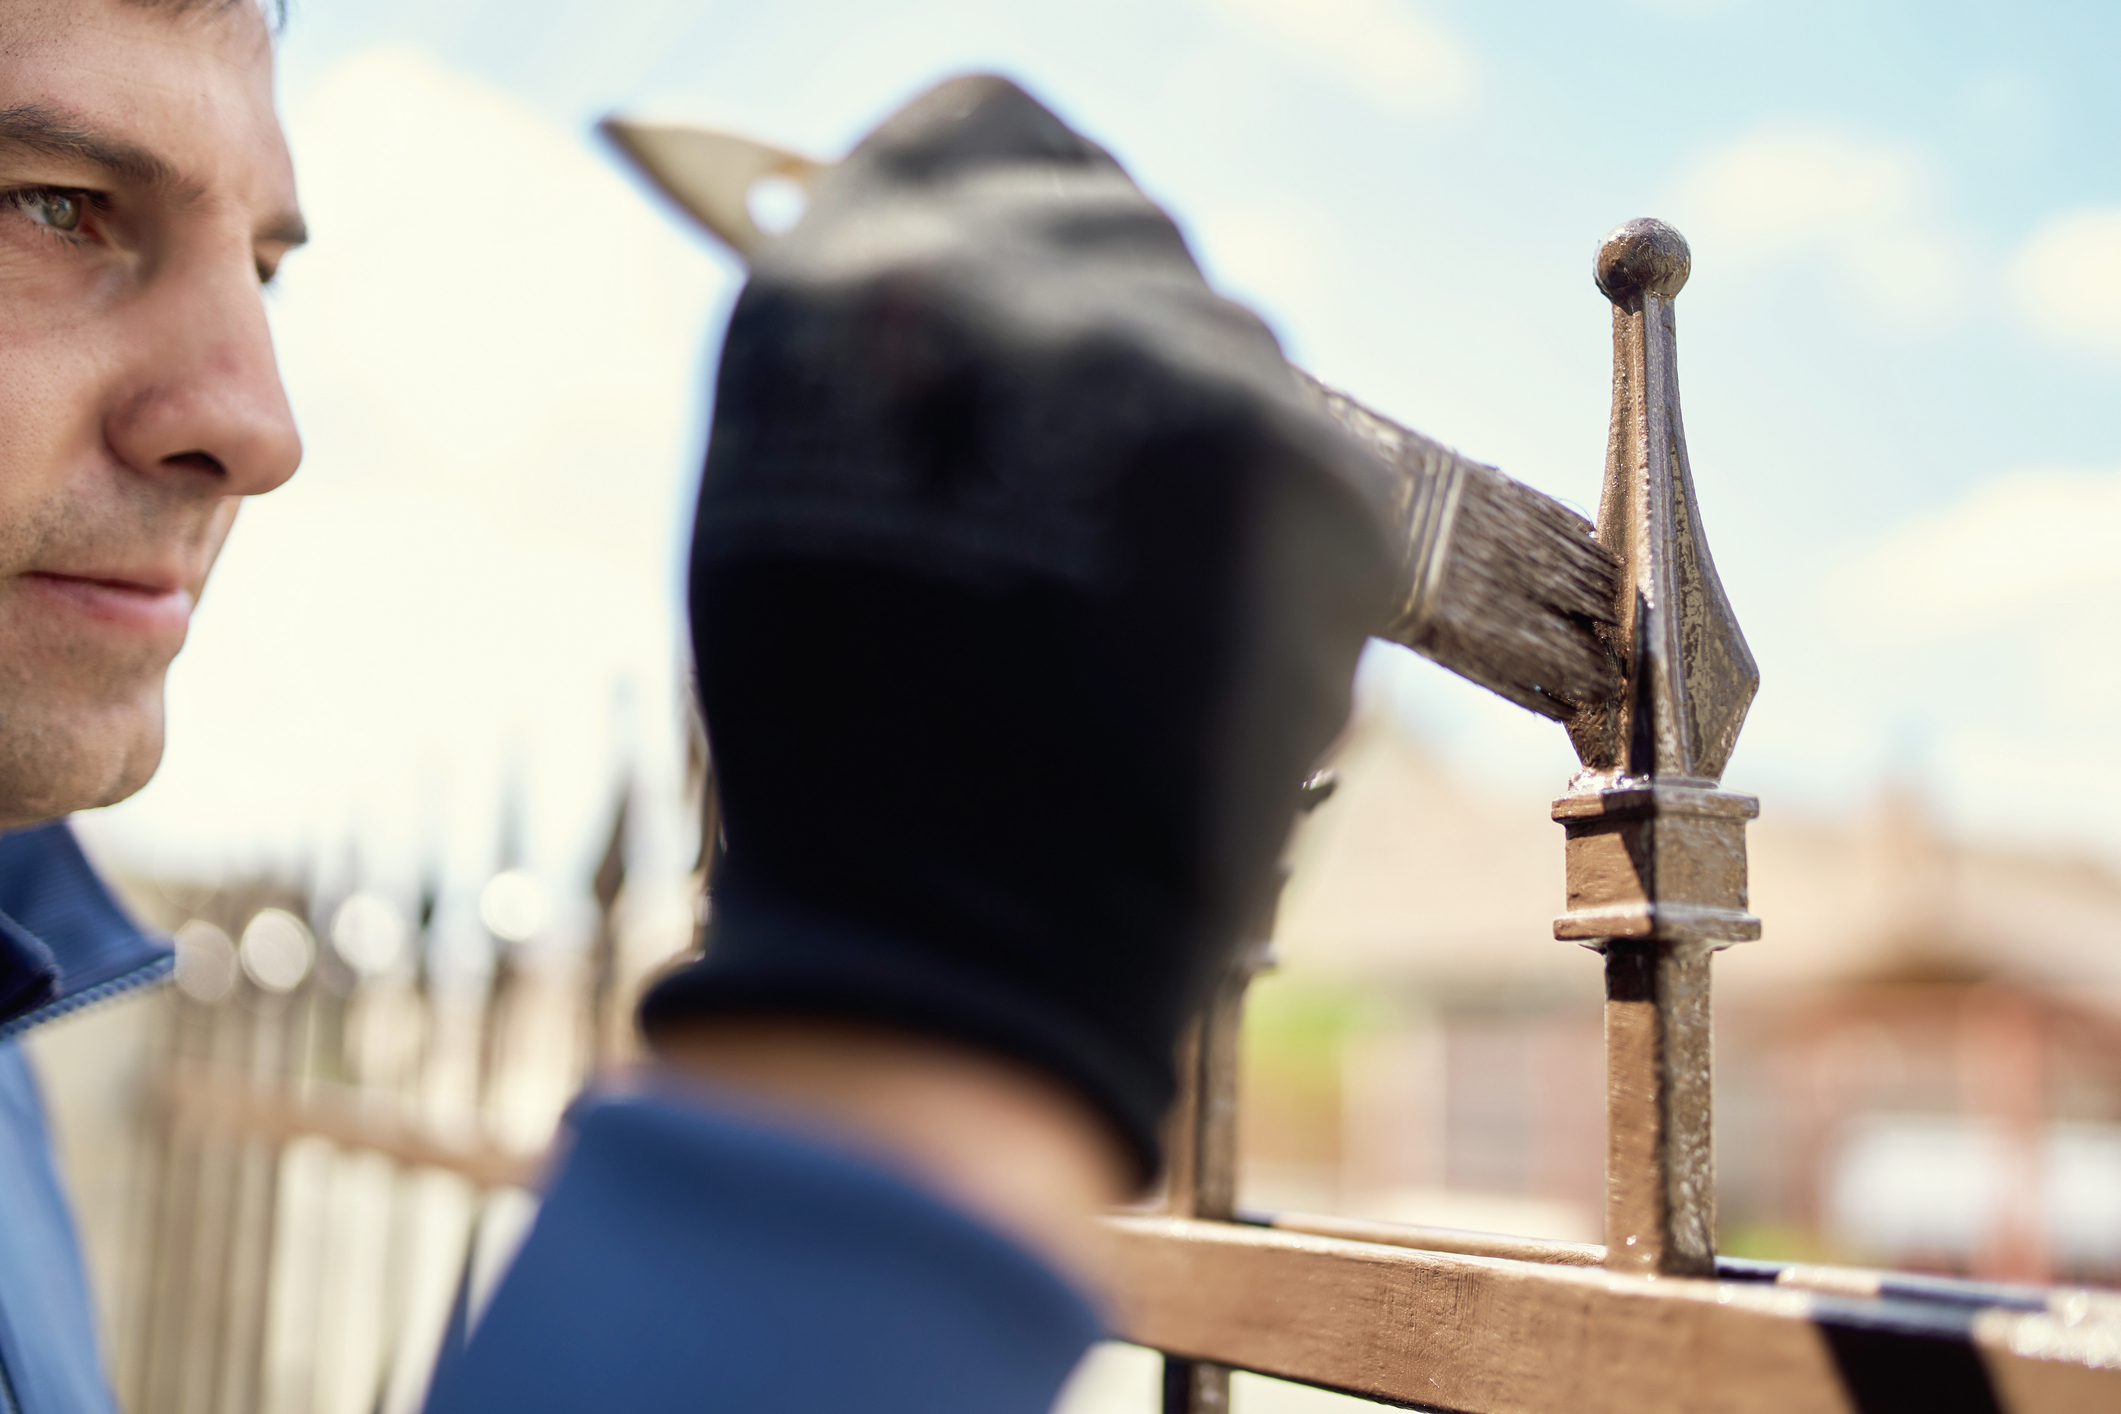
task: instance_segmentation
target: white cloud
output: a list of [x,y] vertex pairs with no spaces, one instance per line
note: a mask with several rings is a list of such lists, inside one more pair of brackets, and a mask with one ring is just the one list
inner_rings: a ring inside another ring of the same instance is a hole
[[290,259],[273,302],[274,335],[310,456],[292,484],[246,509],[171,680],[170,752],[155,783],[93,825],[114,847],[196,869],[337,862],[352,839],[369,869],[402,878],[432,861],[467,877],[489,868],[509,780],[522,790],[532,862],[577,888],[608,811],[619,756],[633,755],[654,787],[673,786],[682,629],[674,594],[704,383],[701,355],[723,276],[715,261],[578,138],[479,82],[406,50],[358,54],[290,97],[290,137],[315,246]]
[[2110,356],[2121,354],[2121,206],[2070,212],[2046,222],[2026,242],[2011,261],[2008,282],[2016,313],[2033,331],[2066,347]]
[[1972,275],[1965,244],[1939,214],[1933,163],[1917,148],[1813,124],[1789,124],[1764,128],[1704,153],[1685,170],[1673,192],[1677,216],[1698,247],[1740,264],[1801,262],[1832,281],[1833,291],[1894,328],[1923,331],[1950,322],[1968,309]]
[[2032,629],[2056,608],[2121,594],[2121,556],[2115,527],[2121,527],[2121,471],[2027,469],[1992,478],[1948,505],[1906,523],[1864,550],[1834,582],[1833,596],[1856,612],[1859,634],[1886,634],[1898,641],[1942,641],[2015,623]]
[[1831,697],[1840,716],[1898,732],[1915,723],[1935,749],[1923,765],[1971,832],[2094,843],[2121,858],[2121,832],[2094,783],[2121,769],[2113,705],[2121,699],[2121,659],[2111,650],[2121,630],[2121,568],[2114,527],[2121,524],[2121,470],[2025,469],[1994,477],[1939,509],[1913,518],[1854,555],[1825,581],[1817,602],[1818,623],[1829,630],[1840,668],[1812,690]]
[[1385,107],[1422,116],[1457,111],[1473,96],[1478,84],[1477,66],[1469,47],[1456,35],[1432,19],[1394,0],[1206,0],[1213,8],[1247,22],[1292,51],[1326,68]]

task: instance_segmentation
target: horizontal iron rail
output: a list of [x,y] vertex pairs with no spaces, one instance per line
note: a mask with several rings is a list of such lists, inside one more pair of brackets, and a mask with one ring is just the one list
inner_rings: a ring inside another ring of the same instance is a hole
[[1645,1277],[1558,1261],[1526,1261],[1410,1248],[1250,1225],[1147,1216],[1111,1217],[1120,1336],[1162,1351],[1409,1407],[1490,1414],[1703,1414],[1800,1414],[1904,1410],[2066,1414],[2121,1409],[2121,1296],[2073,1289],[2048,1292],[2036,1309],[2024,1300],[1973,1301],[1829,1291],[1772,1280]]
[[[1314,1215],[1247,1213],[1236,1223],[1126,1214],[1109,1217],[1120,1337],[1173,1354],[1411,1407],[1484,1414],[1800,1414],[1922,1409],[1928,1414],[2107,1414],[2121,1407],[2121,1293],[2001,1286],[1855,1269],[1722,1260],[1718,1279],[1626,1276],[1601,1269],[1598,1246]],[[480,1186],[534,1185],[547,1159],[437,1132],[334,1086],[276,1093],[243,1074],[192,1067],[173,1073],[164,1090],[172,1121],[194,1131],[284,1142],[308,1137],[459,1175]]]
[[1603,1245],[1548,1240],[1444,1227],[1395,1224],[1359,1218],[1302,1213],[1243,1210],[1238,1215],[1238,1222],[1288,1232],[1343,1239],[1356,1242],[1428,1251],[1530,1262],[1578,1266],[1602,1266],[1606,1257]]
[[[1841,1295],[1906,1298],[1970,1305],[2047,1309],[2053,1300],[2053,1288],[1835,1265],[1786,1262],[1719,1256],[1714,1275],[1723,1280],[1764,1282]],[[1335,1215],[1240,1210],[1238,1222],[1285,1231],[1420,1250],[1594,1268],[1605,1264],[1605,1246],[1442,1227],[1406,1225]]]
[[546,1154],[515,1151],[418,1123],[377,1103],[395,1103],[395,1097],[334,1086],[312,1085],[293,1093],[264,1086],[243,1071],[190,1066],[171,1074],[162,1091],[172,1123],[195,1132],[288,1142],[299,1139],[320,1139],[338,1146],[377,1153],[408,1167],[437,1169],[459,1175],[479,1187],[534,1187],[547,1162]]

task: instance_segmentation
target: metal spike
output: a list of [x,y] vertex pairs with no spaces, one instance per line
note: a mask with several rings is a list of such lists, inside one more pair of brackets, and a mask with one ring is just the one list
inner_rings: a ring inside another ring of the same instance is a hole
[[1568,912],[1556,921],[1555,935],[1605,953],[1608,1104],[1607,1266],[1647,1274],[1712,1273],[1715,1239],[1709,957],[1718,948],[1759,937],[1760,923],[1748,912],[1744,826],[1758,812],[1757,800],[1716,788],[1756,689],[1759,674],[1717,577],[1701,524],[1679,410],[1673,300],[1690,275],[1691,255],[1679,232],[1655,220],[1636,220],[1613,231],[1600,246],[1594,273],[1614,307],[1614,404],[1597,534],[1624,562],[1610,645],[1626,668],[1626,688],[1613,702],[1581,714],[1569,727],[1584,769],[1553,811],[1566,830]]

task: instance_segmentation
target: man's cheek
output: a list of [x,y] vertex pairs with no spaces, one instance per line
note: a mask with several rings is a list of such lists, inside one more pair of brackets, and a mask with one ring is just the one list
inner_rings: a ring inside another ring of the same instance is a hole
[[0,297],[8,311],[6,344],[18,344],[25,339],[48,340],[78,322],[83,311],[109,302],[112,291],[108,273],[86,262],[80,253],[31,228],[26,218],[0,212]]
[[198,583],[193,587],[195,600],[202,591],[224,547],[242,505],[242,498],[230,496],[225,498],[216,508],[209,526]]

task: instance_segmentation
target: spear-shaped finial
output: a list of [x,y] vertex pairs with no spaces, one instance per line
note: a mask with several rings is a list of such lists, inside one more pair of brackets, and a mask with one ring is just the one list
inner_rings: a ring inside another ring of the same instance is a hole
[[1691,272],[1691,251],[1676,229],[1655,220],[1635,220],[1610,233],[1598,248],[1594,275],[1614,307],[1614,401],[1597,534],[1623,564],[1609,645],[1626,672],[1623,692],[1572,720],[1569,731],[1585,769],[1553,811],[1567,831],[1568,912],[1556,921],[1556,936],[1595,948],[1606,957],[1608,1106],[1607,1265],[1643,1274],[1707,1274],[1714,1269],[1715,1223],[1710,1061],[1710,954],[1760,933],[1748,909],[1744,825],[1758,810],[1754,799],[1716,789],[1758,683],[1756,668],[1722,590],[1704,535],[1680,418],[1673,302]]
[[1624,562],[1612,644],[1629,668],[1629,691],[1573,721],[1570,732],[1587,771],[1608,776],[1686,778],[1712,783],[1720,779],[1759,681],[1757,669],[1721,587],[1705,538],[1686,448],[1678,388],[1674,300],[1691,274],[1691,252],[1678,230],[1644,217],[1610,232],[1598,249],[1594,270],[1597,284],[1614,304],[1614,398],[1598,536]]

